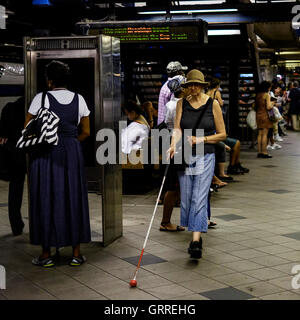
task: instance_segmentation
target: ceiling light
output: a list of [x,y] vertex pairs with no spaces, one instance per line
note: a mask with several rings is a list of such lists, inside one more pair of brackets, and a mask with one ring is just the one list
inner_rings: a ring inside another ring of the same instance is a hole
[[[184,10],[171,10],[170,13],[173,14],[183,14],[202,13],[219,13],[232,12],[236,12],[239,10],[237,9],[198,9],[200,10],[192,9],[188,9]],[[166,14],[168,12],[164,11],[141,11],[137,13],[139,14],[148,15],[162,14]]]
[[208,36],[212,36],[227,35],[239,35],[241,34],[240,30],[236,29],[225,29],[223,30],[208,30]]
[[147,14],[151,15],[160,14],[166,14],[166,11],[140,11],[142,12],[138,12],[138,14]]
[[171,10],[170,12],[171,14],[184,13],[214,13],[231,12],[236,12],[239,10],[237,9],[206,9],[192,10],[186,9],[188,10]]
[[276,52],[277,55],[291,55],[300,54],[300,51],[284,51],[280,52]]
[[225,0],[203,0],[199,1],[179,1],[179,5],[197,5],[214,4],[220,4],[225,2]]

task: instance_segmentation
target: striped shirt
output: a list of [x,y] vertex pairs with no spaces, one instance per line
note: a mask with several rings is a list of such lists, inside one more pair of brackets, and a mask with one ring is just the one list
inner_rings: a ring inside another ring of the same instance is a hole
[[182,76],[181,75],[177,75],[172,78],[168,78],[168,79],[162,87],[160,91],[158,105],[158,116],[157,125],[164,121],[165,117],[166,109],[166,103],[170,101],[173,96],[174,96],[169,89],[167,85],[170,80],[173,79],[178,78],[182,78]]

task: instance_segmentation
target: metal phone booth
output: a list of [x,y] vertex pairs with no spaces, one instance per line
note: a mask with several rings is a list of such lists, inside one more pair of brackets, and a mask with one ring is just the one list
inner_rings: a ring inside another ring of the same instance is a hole
[[31,101],[36,93],[47,90],[45,76],[45,67],[51,60],[58,60],[66,63],[70,66],[72,77],[69,89],[82,95],[86,100],[90,113],[91,136],[82,143],[88,182],[90,216],[93,241],[100,242],[105,246],[122,236],[122,176],[121,165],[113,164],[99,165],[96,160],[96,150],[102,142],[96,142],[96,133],[103,128],[114,129],[118,138],[118,124],[121,114],[120,43],[118,39],[110,36],[101,35],[99,36],[31,38],[24,38],[25,62],[25,90],[26,106],[29,107]]

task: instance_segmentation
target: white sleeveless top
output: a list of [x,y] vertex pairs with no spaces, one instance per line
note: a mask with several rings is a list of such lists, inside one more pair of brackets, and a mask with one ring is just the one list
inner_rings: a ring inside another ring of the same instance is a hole
[[177,102],[181,99],[173,97],[165,106],[166,111],[165,118],[165,122],[169,130],[170,129],[174,129],[175,120],[176,116],[176,112]]
[[128,126],[122,130],[121,136],[122,144],[122,152],[126,154],[128,154],[133,150],[137,150],[142,148],[142,143],[144,139],[148,138],[149,132],[149,128],[147,125],[141,124],[137,122],[133,122]]

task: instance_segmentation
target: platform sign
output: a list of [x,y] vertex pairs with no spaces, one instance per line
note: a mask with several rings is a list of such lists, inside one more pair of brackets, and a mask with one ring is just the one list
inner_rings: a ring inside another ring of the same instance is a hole
[[106,27],[101,30],[101,33],[119,38],[122,43],[128,43],[151,42],[199,42],[199,26],[164,26],[135,26],[113,27]]

